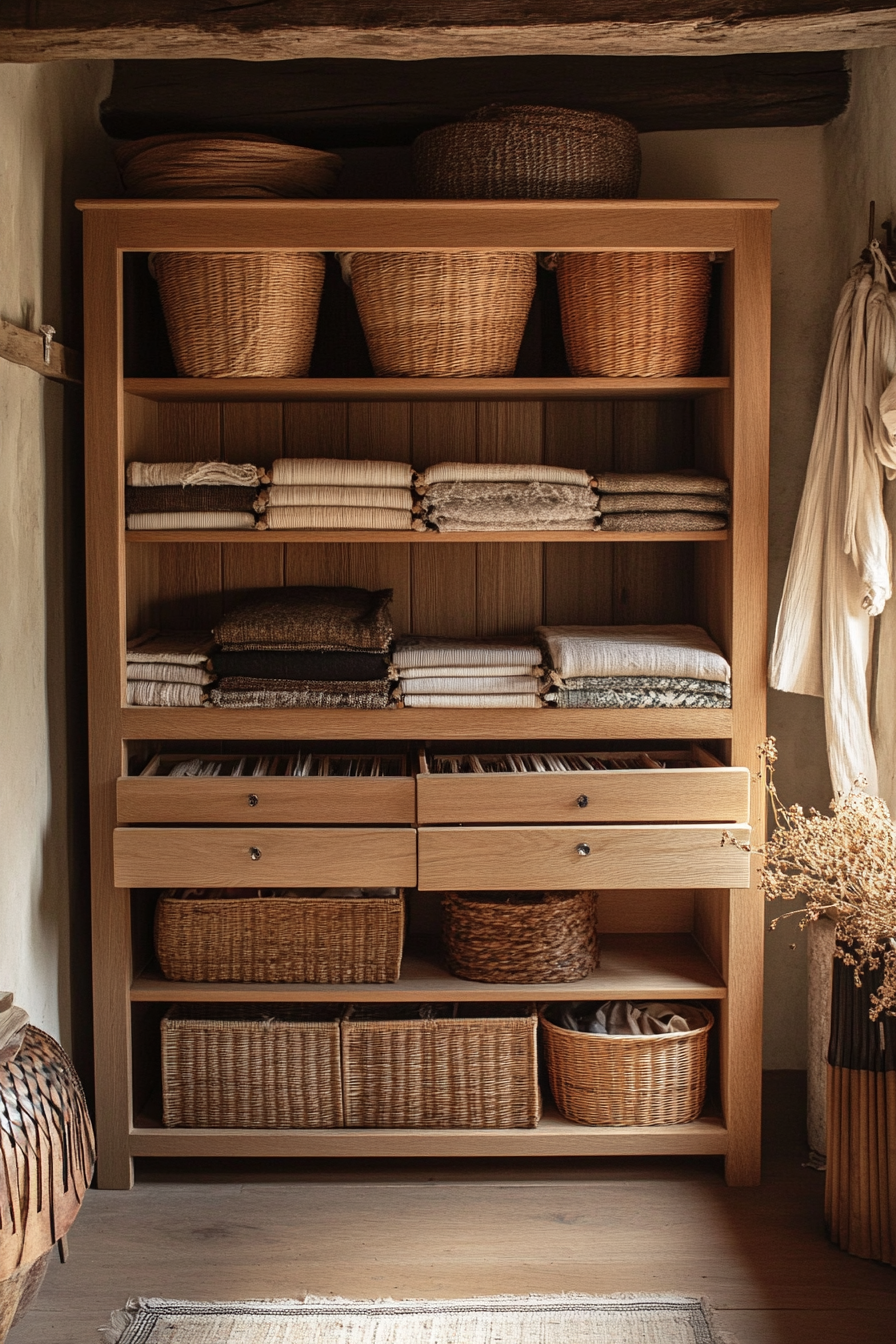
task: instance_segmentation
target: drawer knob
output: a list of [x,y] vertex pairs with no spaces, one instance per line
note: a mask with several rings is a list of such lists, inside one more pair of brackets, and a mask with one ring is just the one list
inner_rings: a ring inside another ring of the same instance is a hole
[[587,807],[589,800],[588,796],[585,794],[580,794],[576,800],[577,805],[579,808],[583,808]]
[[257,807],[259,800],[258,795],[254,793],[250,793],[247,800],[250,807]]
[[261,859],[262,855],[261,850],[256,847],[251,847],[249,851],[250,857],[252,861],[257,861]]
[[584,842],[580,842],[576,847],[577,853],[582,856],[586,856],[591,853],[591,846]]

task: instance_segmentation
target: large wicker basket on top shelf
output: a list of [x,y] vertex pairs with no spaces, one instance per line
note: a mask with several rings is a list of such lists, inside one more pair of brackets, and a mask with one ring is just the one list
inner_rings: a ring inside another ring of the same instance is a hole
[[553,892],[447,892],[442,901],[442,937],[449,969],[463,979],[489,983],[557,983],[581,980],[598,966],[598,943],[595,926],[597,894],[592,891],[561,891]]
[[122,144],[114,152],[125,189],[129,197],[197,199],[222,198],[297,198],[329,196],[334,189],[344,162],[337,155],[291,144],[269,136],[243,133],[216,132],[208,133],[178,133],[153,136]]

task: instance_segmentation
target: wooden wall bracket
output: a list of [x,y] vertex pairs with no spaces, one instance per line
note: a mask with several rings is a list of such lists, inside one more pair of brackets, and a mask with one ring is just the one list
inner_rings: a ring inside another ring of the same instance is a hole
[[27,367],[40,374],[55,381],[80,384],[83,380],[83,361],[81,353],[53,340],[55,334],[52,328],[36,333],[0,319],[0,357],[10,362]]

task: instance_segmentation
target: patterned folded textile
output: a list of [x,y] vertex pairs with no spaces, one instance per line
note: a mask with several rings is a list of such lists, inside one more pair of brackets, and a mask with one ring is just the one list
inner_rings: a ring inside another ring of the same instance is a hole
[[318,709],[337,708],[374,710],[391,709],[393,704],[388,692],[360,692],[348,694],[330,691],[224,691],[216,689],[209,694],[213,706],[224,708],[311,708]]
[[682,493],[632,493],[627,494],[613,494],[605,493],[600,495],[600,510],[602,514],[609,514],[643,512],[668,512],[677,511],[711,513],[720,512],[724,505],[723,497]]
[[126,482],[128,486],[140,487],[229,485],[257,487],[259,480],[265,479],[263,470],[250,464],[235,464],[218,461],[154,463],[131,462],[127,467]]
[[730,688],[728,683],[699,678],[646,676],[598,677],[584,676],[564,679],[561,686],[568,690],[589,690],[600,691],[607,690],[630,691],[682,691],[715,695],[729,694]]
[[206,486],[177,486],[143,487],[125,486],[125,510],[128,514],[151,513],[221,511],[236,512],[254,511],[259,497],[255,486],[210,485]]
[[419,676],[410,677],[406,674],[402,674],[400,682],[402,693],[425,694],[456,694],[506,693],[517,692],[537,693],[539,686],[539,678],[525,675],[508,677],[476,676],[435,677]]
[[493,518],[491,522],[453,518],[445,518],[440,515],[431,516],[429,520],[434,524],[439,532],[508,531],[559,531],[592,532],[598,524],[594,517],[582,518],[553,518],[533,517],[530,511],[519,510],[512,513],[509,509],[501,518]]
[[720,695],[672,690],[661,691],[587,690],[568,690],[564,688],[558,688],[546,694],[545,699],[560,708],[731,708],[730,688]]
[[223,512],[212,512],[134,513],[126,515],[126,526],[128,530],[251,530],[256,527],[258,520],[255,512]]
[[317,681],[305,679],[270,679],[229,676],[220,679],[217,689],[228,692],[290,692],[329,693],[342,696],[373,695],[388,695],[391,684],[389,679],[352,681]]
[[351,587],[302,586],[258,590],[237,608],[225,615],[213,632],[216,642],[228,649],[285,649],[327,651],[361,651],[387,653],[394,632],[388,610],[392,589],[374,591]]
[[418,667],[426,668],[511,666],[517,668],[535,667],[542,662],[542,649],[532,642],[512,638],[457,639],[448,637],[411,635],[398,638],[392,657],[393,665],[401,670]]
[[401,697],[406,708],[450,708],[455,707],[492,709],[497,708],[543,708],[544,703],[539,695],[519,692],[504,694],[412,694]]
[[728,497],[730,484],[725,480],[685,470],[668,472],[600,473],[594,479],[594,488],[602,493],[682,493]]
[[126,688],[126,701],[128,705],[172,707],[197,707],[202,705],[208,697],[202,687],[181,682],[168,682],[132,681],[128,680]]
[[325,485],[284,485],[272,484],[263,494],[263,498],[269,505],[278,507],[319,505],[349,508],[369,508],[409,510],[413,507],[415,496],[410,488]]
[[535,631],[548,651],[551,665],[562,681],[569,677],[606,677],[641,676],[691,677],[720,682],[730,682],[730,667],[716,644],[702,628],[690,625],[634,625],[630,626],[541,626]]
[[127,663],[127,681],[162,682],[177,682],[185,684],[207,685],[214,681],[214,676],[201,667],[169,663]]
[[318,682],[381,680],[389,675],[389,661],[379,653],[351,652],[270,651],[249,651],[217,652],[213,657],[214,670],[220,677],[240,677],[258,680],[276,679],[283,680],[310,680]]
[[673,512],[623,513],[603,515],[598,525],[601,531],[630,532],[714,531],[725,529],[728,524],[728,515],[720,513]]
[[481,481],[449,481],[435,483],[427,488],[424,497],[424,506],[448,513],[458,511],[450,506],[461,506],[459,511],[464,512],[475,506],[490,507],[496,502],[530,507],[534,512],[546,515],[552,511],[563,516],[573,516],[577,511],[597,513],[597,498],[590,486],[557,484],[537,481]]
[[204,667],[214,647],[214,641],[208,631],[187,631],[161,632],[150,630],[128,641],[126,653],[127,663],[173,663],[199,667]]
[[590,474],[584,470],[534,463],[529,464],[495,463],[443,462],[429,467],[417,475],[417,486],[422,492],[437,482],[483,481],[500,482],[550,482],[569,485],[589,486],[591,482]]
[[330,529],[349,530],[354,529],[377,530],[412,530],[414,519],[410,508],[401,509],[321,506],[291,506],[283,507],[269,505],[264,516],[264,525],[271,529],[286,529],[325,530]]
[[414,477],[413,467],[408,463],[393,461],[357,460],[333,458],[281,458],[274,462],[271,471],[271,480],[276,485],[323,485],[381,487],[410,487]]

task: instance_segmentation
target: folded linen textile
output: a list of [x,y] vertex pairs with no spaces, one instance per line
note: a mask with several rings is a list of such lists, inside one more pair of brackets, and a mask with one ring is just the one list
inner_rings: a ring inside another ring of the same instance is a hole
[[428,519],[440,533],[484,531],[559,531],[592,532],[598,524],[594,517],[554,518],[535,517],[527,510],[512,510],[507,509],[500,518],[494,516],[489,523],[483,519],[464,519],[453,517],[447,518],[440,514],[432,515]]
[[535,642],[509,637],[477,638],[456,638],[437,636],[408,635],[397,639],[391,660],[397,669],[467,666],[482,668],[490,666],[534,667],[542,662],[542,650]]
[[199,707],[206,701],[207,696],[202,686],[180,682],[166,682],[132,681],[128,680],[126,688],[126,701],[127,705],[178,707]]
[[530,693],[537,693],[539,686],[539,678],[525,675],[505,677],[481,676],[458,676],[436,677],[421,676],[411,677],[402,673],[400,683],[402,693],[427,694],[468,694],[525,692]]
[[377,710],[393,708],[393,703],[388,692],[354,692],[350,694],[325,690],[315,691],[224,691],[214,688],[209,695],[213,706],[224,708],[269,708],[273,709],[304,708],[322,709],[335,708]]
[[667,690],[721,695],[727,693],[728,683],[698,678],[637,676],[605,677],[583,677],[563,678],[562,686],[568,690],[662,691]]
[[374,591],[346,586],[300,586],[256,590],[246,601],[223,617],[213,632],[216,642],[228,649],[284,649],[326,651],[361,651],[387,653],[394,630],[387,610],[393,594],[391,589]]
[[129,662],[127,666],[127,681],[166,682],[177,682],[185,684],[207,685],[214,681],[214,676],[202,667],[170,663],[133,663]]
[[206,486],[175,486],[145,487],[125,486],[125,510],[127,514],[144,513],[196,512],[210,511],[245,512],[255,510],[259,497],[255,486],[210,485]]
[[358,460],[334,458],[281,458],[274,461],[271,471],[271,481],[276,485],[324,485],[378,487],[411,487],[414,475],[413,467],[408,463],[393,461]]
[[631,513],[638,512],[668,512],[679,511],[708,513],[721,512],[726,502],[725,497],[682,493],[634,493],[616,494],[604,493],[600,495],[600,513],[605,514]]
[[559,484],[586,486],[591,485],[591,475],[585,470],[535,463],[524,464],[504,463],[442,462],[428,467],[416,476],[417,488],[423,492],[430,486],[438,482],[482,481],[501,482],[549,482]]
[[249,651],[222,651],[214,654],[212,661],[215,672],[222,677],[240,677],[257,679],[310,680],[318,682],[380,680],[389,676],[389,660],[379,653],[351,652],[324,652],[281,650],[275,651]]
[[629,691],[621,689],[587,690],[571,690],[559,686],[546,693],[545,700],[561,709],[586,708],[731,708],[731,696],[729,686],[718,694],[668,690],[647,690]]
[[545,669],[541,664],[525,666],[493,665],[481,665],[476,666],[460,665],[439,665],[408,668],[400,672],[402,681],[407,682],[412,679],[424,677],[435,678],[467,678],[487,675],[492,678],[510,679],[525,675],[539,678]]
[[564,682],[567,677],[590,676],[656,676],[704,678],[713,681],[730,682],[730,667],[716,644],[702,628],[691,625],[622,625],[616,626],[540,626],[535,632],[548,650],[551,665]]
[[727,497],[729,493],[729,484],[726,480],[705,475],[686,469],[670,472],[600,473],[594,477],[594,488],[601,493],[683,493]]
[[270,678],[266,679],[232,676],[220,678],[217,689],[224,691],[294,692],[330,693],[346,696],[362,694],[388,695],[391,683],[388,679],[352,681],[317,681],[305,679],[284,679]]
[[372,508],[410,510],[413,506],[415,498],[411,488],[328,485],[285,485],[273,484],[261,493],[266,504],[276,507],[321,505],[348,508]]
[[402,696],[402,701],[406,708],[447,708],[454,707],[477,708],[542,708],[544,703],[539,695],[518,692],[505,694],[412,694]]
[[214,646],[214,640],[208,631],[185,631],[163,632],[149,630],[128,641],[126,652],[127,663],[174,663],[204,668]]
[[132,530],[255,530],[258,520],[257,515],[253,512],[234,512],[230,511],[210,512],[137,513],[126,514],[126,529]]
[[264,470],[251,464],[236,464],[218,461],[153,463],[133,462],[128,464],[126,475],[126,485],[138,487],[229,485],[257,487],[259,481],[265,479]]
[[725,529],[728,525],[728,515],[720,513],[672,512],[641,512],[637,513],[603,514],[598,525],[600,530],[620,532],[714,531]]
[[688,1010],[686,1006],[663,1002],[636,1003],[616,1000],[599,1003],[582,1002],[556,1006],[551,1013],[551,1019],[568,1030],[598,1035],[625,1036],[647,1036],[691,1031],[698,1023],[688,1021]]
[[448,506],[462,506],[462,512],[475,505],[489,506],[496,502],[529,506],[534,512],[545,513],[543,506],[566,505],[566,509],[556,510],[565,517],[581,510],[597,511],[597,498],[590,486],[561,484],[537,481],[444,481],[428,486],[423,497],[424,505],[428,508],[438,507],[445,512],[455,511]]
[[264,515],[264,521],[260,526],[273,529],[332,530],[412,530],[415,521],[410,508],[402,509],[320,506],[269,506]]

